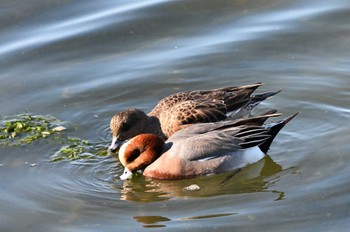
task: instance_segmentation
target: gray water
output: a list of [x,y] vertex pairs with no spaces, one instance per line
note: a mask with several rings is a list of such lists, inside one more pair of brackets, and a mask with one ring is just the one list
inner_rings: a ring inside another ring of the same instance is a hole
[[[18,113],[29,112],[36,115],[51,115],[65,122],[67,129],[60,135],[78,137],[107,148],[110,141],[109,120],[116,113],[126,108],[136,107],[149,112],[160,99],[174,92],[264,82],[259,92],[282,89],[281,93],[260,105],[257,112],[276,108],[286,116],[300,110],[299,115],[280,132],[265,159],[244,169],[235,175],[231,173],[180,181],[161,181],[143,178],[124,182],[118,178],[123,168],[113,155],[73,161],[49,162],[50,158],[63,145],[50,137],[22,146],[0,146],[0,231],[127,231],[157,230],[176,231],[348,231],[350,215],[349,99],[350,95],[350,2],[346,0],[271,1],[191,1],[167,1],[163,0],[145,1],[87,1],[1,0],[0,7],[0,117],[15,117]],[[187,192],[184,187],[197,183],[201,190]]]

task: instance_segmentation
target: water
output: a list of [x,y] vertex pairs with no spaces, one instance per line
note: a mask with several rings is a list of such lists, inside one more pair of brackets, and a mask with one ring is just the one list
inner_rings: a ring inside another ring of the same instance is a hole
[[[276,108],[286,116],[300,110],[299,115],[282,130],[265,159],[244,169],[238,173],[230,173],[181,181],[162,181],[140,178],[134,181],[122,182],[118,177],[123,168],[114,156],[50,163],[49,159],[63,145],[50,137],[25,146],[15,147],[0,147],[0,231],[137,231],[157,229],[178,231],[348,231],[350,211],[349,128],[350,66],[349,57],[350,8],[347,0],[323,1],[128,1],[4,1],[0,2],[0,96],[0,116],[13,117],[18,113],[49,114],[64,121],[68,129],[61,133],[63,137],[74,136],[107,147],[110,141],[109,120],[117,111],[134,106],[149,112],[159,99],[174,92],[254,83],[260,81],[266,83],[260,91],[284,89],[280,94],[260,105],[259,110]],[[183,188],[197,183],[201,190],[189,191]]]

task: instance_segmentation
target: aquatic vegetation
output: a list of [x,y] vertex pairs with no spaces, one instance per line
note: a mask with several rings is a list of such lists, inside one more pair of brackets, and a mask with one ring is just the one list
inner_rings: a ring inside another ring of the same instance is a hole
[[51,157],[50,162],[55,162],[65,160],[75,160],[92,158],[98,156],[104,156],[108,155],[107,149],[103,146],[94,145],[85,140],[73,137],[68,137],[64,142],[69,144],[62,147]]
[[21,145],[30,143],[40,138],[44,138],[54,133],[65,130],[66,128],[62,126],[62,122],[55,118],[51,116],[47,116],[26,114],[21,114],[11,119],[4,119],[0,121],[0,145]]
[[[0,124],[0,145],[5,146],[21,146],[30,144],[39,139],[47,138],[47,137],[67,129],[63,125],[62,127],[63,122],[51,116],[33,115],[27,113],[17,115],[13,118],[7,119],[1,119]],[[65,160],[72,160],[85,159],[100,156],[104,156],[108,155],[107,149],[102,145],[89,143],[89,141],[80,138],[61,136],[52,136],[52,140],[58,140],[63,146],[50,158],[50,162],[55,162]]]

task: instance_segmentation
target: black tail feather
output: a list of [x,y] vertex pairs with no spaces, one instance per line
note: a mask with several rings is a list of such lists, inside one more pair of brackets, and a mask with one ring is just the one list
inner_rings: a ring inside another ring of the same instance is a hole
[[266,111],[265,113],[261,114],[261,116],[266,115],[274,114],[278,112],[277,111],[276,109],[271,109],[273,110]]
[[269,149],[271,144],[278,133],[282,128],[298,114],[298,112],[276,123],[270,124],[266,127],[269,128],[269,133],[268,133],[270,136],[263,144],[259,145],[260,148],[262,152],[267,153],[267,152]]
[[276,91],[267,92],[260,94],[259,94],[252,96],[252,98],[250,104],[254,104],[259,103],[277,94],[283,90],[281,89]]

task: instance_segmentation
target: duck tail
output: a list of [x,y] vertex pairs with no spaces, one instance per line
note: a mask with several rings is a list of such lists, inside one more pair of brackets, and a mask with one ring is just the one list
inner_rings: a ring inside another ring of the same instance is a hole
[[281,88],[280,90],[267,92],[259,94],[253,95],[251,101],[253,103],[257,103],[255,102],[259,103],[281,92],[282,90]]
[[276,91],[267,92],[260,94],[258,94],[251,96],[249,101],[244,105],[235,113],[230,116],[231,119],[248,118],[251,113],[255,107],[261,103],[263,101],[277,94],[283,90],[278,90]]
[[233,112],[238,110],[250,102],[253,97],[251,96],[256,89],[261,85],[261,83],[257,83],[257,84],[235,87],[237,88],[231,88],[230,90],[230,87],[225,90],[226,94],[226,95],[223,99],[224,102],[227,108],[227,112]]
[[282,128],[298,114],[298,112],[276,123],[273,123],[266,126],[266,129],[270,129],[268,133],[270,137],[263,143],[260,145],[259,146],[262,152],[267,153],[267,152],[269,149],[271,144],[278,133]]
[[244,90],[248,89],[252,90],[253,93],[258,87],[259,87],[263,85],[263,83],[262,82],[258,82],[256,83],[247,85],[239,86],[233,86],[227,87],[216,89],[216,91],[232,92],[236,92],[240,90]]

